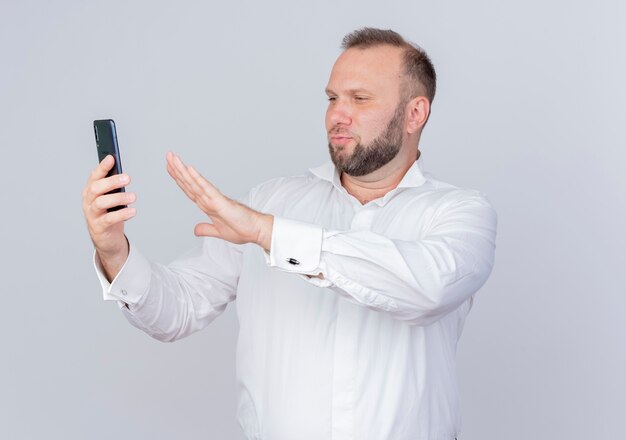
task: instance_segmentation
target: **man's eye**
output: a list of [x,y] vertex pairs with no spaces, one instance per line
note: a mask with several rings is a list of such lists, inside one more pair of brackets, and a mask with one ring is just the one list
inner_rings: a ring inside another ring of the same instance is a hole
[[353,98],[357,101],[363,101],[367,100],[367,97],[361,96],[355,96],[355,98]]
[[332,102],[336,100],[336,97],[329,96],[328,99],[329,102]]

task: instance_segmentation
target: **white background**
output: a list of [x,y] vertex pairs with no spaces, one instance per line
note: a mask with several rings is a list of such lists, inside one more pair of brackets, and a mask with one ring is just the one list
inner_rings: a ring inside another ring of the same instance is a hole
[[362,26],[390,27],[426,48],[438,69],[439,89],[421,147],[427,169],[442,180],[486,192],[500,214],[496,266],[490,280],[479,293],[462,338],[458,355],[464,418],[461,440],[623,439],[626,402],[626,290],[623,284],[626,212],[624,153],[626,18],[623,2],[542,1],[374,2],[351,0],[304,2],[18,1],[0,0],[0,12],[1,280],[0,439],[242,439],[235,417],[234,354],[237,329],[234,304],[207,329],[175,344],[160,344],[130,326],[113,303],[104,303],[91,263],[92,249],[81,214],[80,193],[96,158],[92,119],[113,118],[117,122],[124,169],[134,178],[130,188],[138,193],[138,217],[128,224],[128,234],[147,256],[167,263],[194,245],[193,226],[203,217],[170,180],[165,170],[164,154],[171,149],[196,166],[227,194],[236,197],[268,178],[302,172],[327,160],[323,119],[326,103],[323,91],[343,34]]

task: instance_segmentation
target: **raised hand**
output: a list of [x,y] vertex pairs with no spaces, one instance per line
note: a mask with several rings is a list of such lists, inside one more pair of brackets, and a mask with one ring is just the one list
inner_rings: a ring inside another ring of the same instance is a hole
[[273,221],[273,216],[261,213],[254,210],[225,196],[213,185],[191,166],[185,165],[179,157],[170,151],[166,156],[168,172],[187,196],[211,219],[212,223],[201,223],[195,226],[194,233],[198,236],[206,236],[220,238],[236,244],[255,243],[261,246],[266,250],[270,250]]

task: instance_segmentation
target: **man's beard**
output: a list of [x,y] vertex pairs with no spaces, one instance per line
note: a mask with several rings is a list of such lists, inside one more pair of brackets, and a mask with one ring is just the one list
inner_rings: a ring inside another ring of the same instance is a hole
[[368,145],[363,145],[359,142],[355,147],[351,155],[347,157],[343,157],[340,153],[346,148],[343,146],[334,146],[329,141],[329,150],[331,159],[340,172],[344,172],[351,176],[361,176],[369,174],[377,170],[391,161],[399,152],[403,140],[404,103],[400,103],[397,107],[392,118],[388,124],[384,132],[379,135]]

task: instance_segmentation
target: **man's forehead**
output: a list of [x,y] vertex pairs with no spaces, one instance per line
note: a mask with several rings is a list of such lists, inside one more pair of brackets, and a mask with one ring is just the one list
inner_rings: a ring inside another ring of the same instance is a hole
[[381,45],[364,49],[362,48],[350,48],[343,52],[338,58],[333,67],[329,80],[329,88],[332,89],[334,85],[343,87],[358,88],[366,88],[395,79],[400,79],[402,75],[402,57],[403,49],[388,45]]
[[366,67],[389,71],[397,71],[401,68],[403,49],[401,48],[389,45],[380,45],[366,48],[350,48],[339,55],[332,70],[336,68],[348,69],[353,68],[357,69]]

